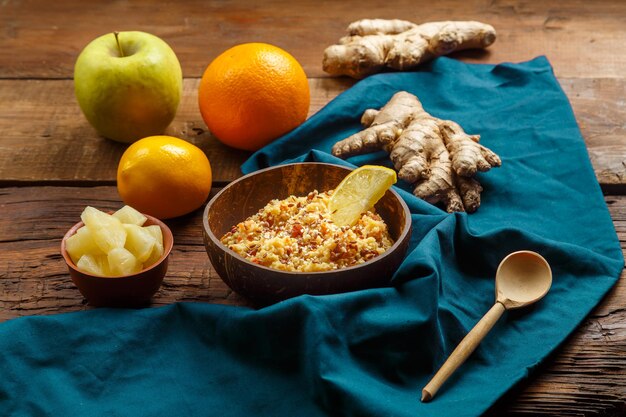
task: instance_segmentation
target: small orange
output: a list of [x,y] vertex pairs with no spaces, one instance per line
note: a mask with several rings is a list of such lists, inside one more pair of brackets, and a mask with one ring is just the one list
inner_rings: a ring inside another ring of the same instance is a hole
[[210,192],[212,181],[212,173],[210,163],[203,151],[194,145],[181,139],[168,136],[152,136],[140,140],[129,146],[120,159],[117,172],[117,189],[124,203],[133,207],[139,211],[161,219],[177,217],[188,213],[200,207],[206,200]]
[[199,107],[203,118],[212,134],[224,143],[235,148],[251,151],[257,150],[282,135],[298,126],[307,118],[310,101],[310,94],[306,74],[295,58],[281,48],[263,43],[247,43],[230,48],[213,60],[204,73],[199,88]]

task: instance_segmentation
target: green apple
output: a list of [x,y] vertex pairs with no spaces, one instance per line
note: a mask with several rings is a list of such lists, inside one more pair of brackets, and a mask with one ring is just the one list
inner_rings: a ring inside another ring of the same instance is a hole
[[131,143],[144,137],[161,134],[174,118],[182,95],[182,70],[176,55],[166,42],[155,36],[144,32],[133,31],[107,34],[97,38],[87,45],[77,59],[74,72],[75,93],[79,104],[88,121],[101,135],[119,142]]

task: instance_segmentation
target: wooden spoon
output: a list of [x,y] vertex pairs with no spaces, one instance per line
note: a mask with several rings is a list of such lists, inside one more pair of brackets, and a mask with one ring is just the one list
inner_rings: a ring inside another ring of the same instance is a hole
[[552,274],[549,264],[541,255],[531,251],[519,251],[510,254],[503,259],[498,268],[496,275],[496,301],[494,305],[465,337],[431,380],[423,389],[421,401],[426,402],[433,398],[441,386],[452,374],[470,355],[506,310],[519,308],[535,303],[546,295],[552,283]]

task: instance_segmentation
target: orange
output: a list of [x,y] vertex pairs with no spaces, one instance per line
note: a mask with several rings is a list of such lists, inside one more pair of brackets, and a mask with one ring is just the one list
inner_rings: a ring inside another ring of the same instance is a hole
[[140,140],[129,146],[120,159],[117,172],[117,189],[124,203],[133,207],[139,211],[161,219],[177,217],[191,212],[203,205],[209,194],[212,182],[212,173],[210,163],[203,151],[194,145],[181,139],[168,136],[152,136]]
[[199,88],[198,96],[200,112],[211,133],[225,144],[239,149],[251,151],[257,150],[282,135],[298,126],[307,118],[310,101],[310,94],[306,74],[298,62],[287,52],[275,46],[262,43],[247,43],[230,48],[213,60],[204,72]]

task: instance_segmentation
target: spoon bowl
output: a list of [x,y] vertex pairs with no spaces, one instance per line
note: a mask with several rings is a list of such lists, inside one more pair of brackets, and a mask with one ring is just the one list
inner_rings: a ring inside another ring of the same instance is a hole
[[538,301],[545,296],[551,287],[552,279],[552,274],[550,266],[542,256],[534,252],[528,251],[520,251],[509,254],[501,262],[496,273],[496,301],[504,305],[507,310],[523,307]]

